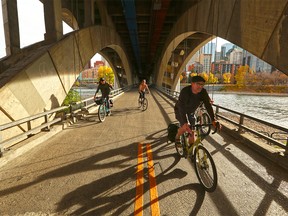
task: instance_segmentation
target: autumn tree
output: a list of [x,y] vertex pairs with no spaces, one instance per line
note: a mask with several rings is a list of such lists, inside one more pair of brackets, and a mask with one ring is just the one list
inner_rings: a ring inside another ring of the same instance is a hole
[[235,76],[236,84],[238,87],[242,87],[246,85],[246,80],[247,76],[245,75],[250,74],[254,73],[253,72],[252,69],[251,71],[248,65],[244,65],[246,66],[241,66],[239,67]]
[[222,75],[223,81],[223,83],[227,84],[231,83],[231,73],[225,73]]
[[105,66],[100,66],[98,70],[98,81],[101,78],[105,78],[105,79],[108,83],[113,84],[114,82],[114,73],[111,67]]

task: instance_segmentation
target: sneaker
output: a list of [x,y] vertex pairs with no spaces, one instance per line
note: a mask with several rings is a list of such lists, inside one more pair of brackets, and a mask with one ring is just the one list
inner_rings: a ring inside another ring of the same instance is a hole
[[107,114],[107,116],[110,116],[111,115],[111,111],[108,111]]

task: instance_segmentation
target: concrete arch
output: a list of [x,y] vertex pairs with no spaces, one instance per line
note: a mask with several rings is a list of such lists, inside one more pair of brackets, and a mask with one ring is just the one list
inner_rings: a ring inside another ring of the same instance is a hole
[[[194,32],[200,32],[211,36],[218,36],[231,42],[241,47],[287,74],[288,74],[288,61],[286,61],[288,46],[288,41],[283,39],[288,37],[288,21],[286,9],[288,4],[288,0],[279,1],[279,5],[271,5],[268,0],[262,1],[245,1],[233,0],[229,1],[213,0],[203,0],[190,8],[182,15],[172,29],[169,37],[166,42],[166,49],[163,53],[157,66],[157,85],[164,85],[168,82],[172,86],[176,85],[167,80],[164,80],[164,74],[168,59],[171,56],[172,46],[180,43],[181,38]],[[200,44],[193,49],[197,49],[204,44]],[[177,76],[179,76],[178,71]]]
[[[16,74],[8,79],[10,80],[0,89],[0,122],[5,123],[41,112],[45,109],[49,110],[58,106],[63,101],[79,74],[94,54],[109,46],[115,49],[123,59],[125,72],[128,85],[132,85],[131,72],[125,52],[122,49],[122,42],[113,29],[101,26],[95,26],[72,32],[56,43],[47,47],[35,51],[30,58],[26,58],[22,68],[20,63],[13,68],[11,68],[4,73],[8,74]],[[36,125],[42,122],[35,122]],[[3,135],[3,138],[8,138]]]
[[73,14],[70,10],[66,8],[62,8],[62,20],[66,23],[74,30],[78,30],[79,28],[78,22],[77,21]]

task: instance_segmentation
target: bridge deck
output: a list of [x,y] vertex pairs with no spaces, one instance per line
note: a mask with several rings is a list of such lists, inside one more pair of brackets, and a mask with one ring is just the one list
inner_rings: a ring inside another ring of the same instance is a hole
[[[25,154],[16,158],[0,168],[0,195],[1,215],[13,215],[29,212],[66,215],[134,215],[134,210],[136,193],[137,165],[139,146],[143,145],[144,186],[143,191],[138,191],[137,198],[138,213],[143,206],[144,216],[160,210],[160,215],[282,215],[288,215],[288,172],[254,152],[226,134],[221,133],[208,137],[205,144],[210,150],[215,160],[218,171],[219,181],[218,187],[214,193],[206,193],[199,184],[194,171],[188,161],[177,156],[173,144],[166,142],[166,129],[169,122],[174,121],[173,103],[158,92],[154,91],[148,97],[149,107],[144,113],[137,108],[138,91],[130,91],[119,97],[115,102],[111,115],[103,123],[99,122],[96,115],[89,115]],[[152,179],[148,177],[148,165],[149,145],[151,149],[156,179],[156,187],[151,186]],[[150,203],[150,193],[155,196]]]

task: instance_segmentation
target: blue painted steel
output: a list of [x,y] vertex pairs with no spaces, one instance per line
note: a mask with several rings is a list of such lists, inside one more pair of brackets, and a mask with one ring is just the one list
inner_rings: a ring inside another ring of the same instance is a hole
[[122,4],[127,25],[128,30],[134,53],[137,62],[138,68],[140,73],[142,73],[141,68],[141,62],[139,48],[138,34],[136,18],[136,13],[135,4],[134,0],[121,0]]

